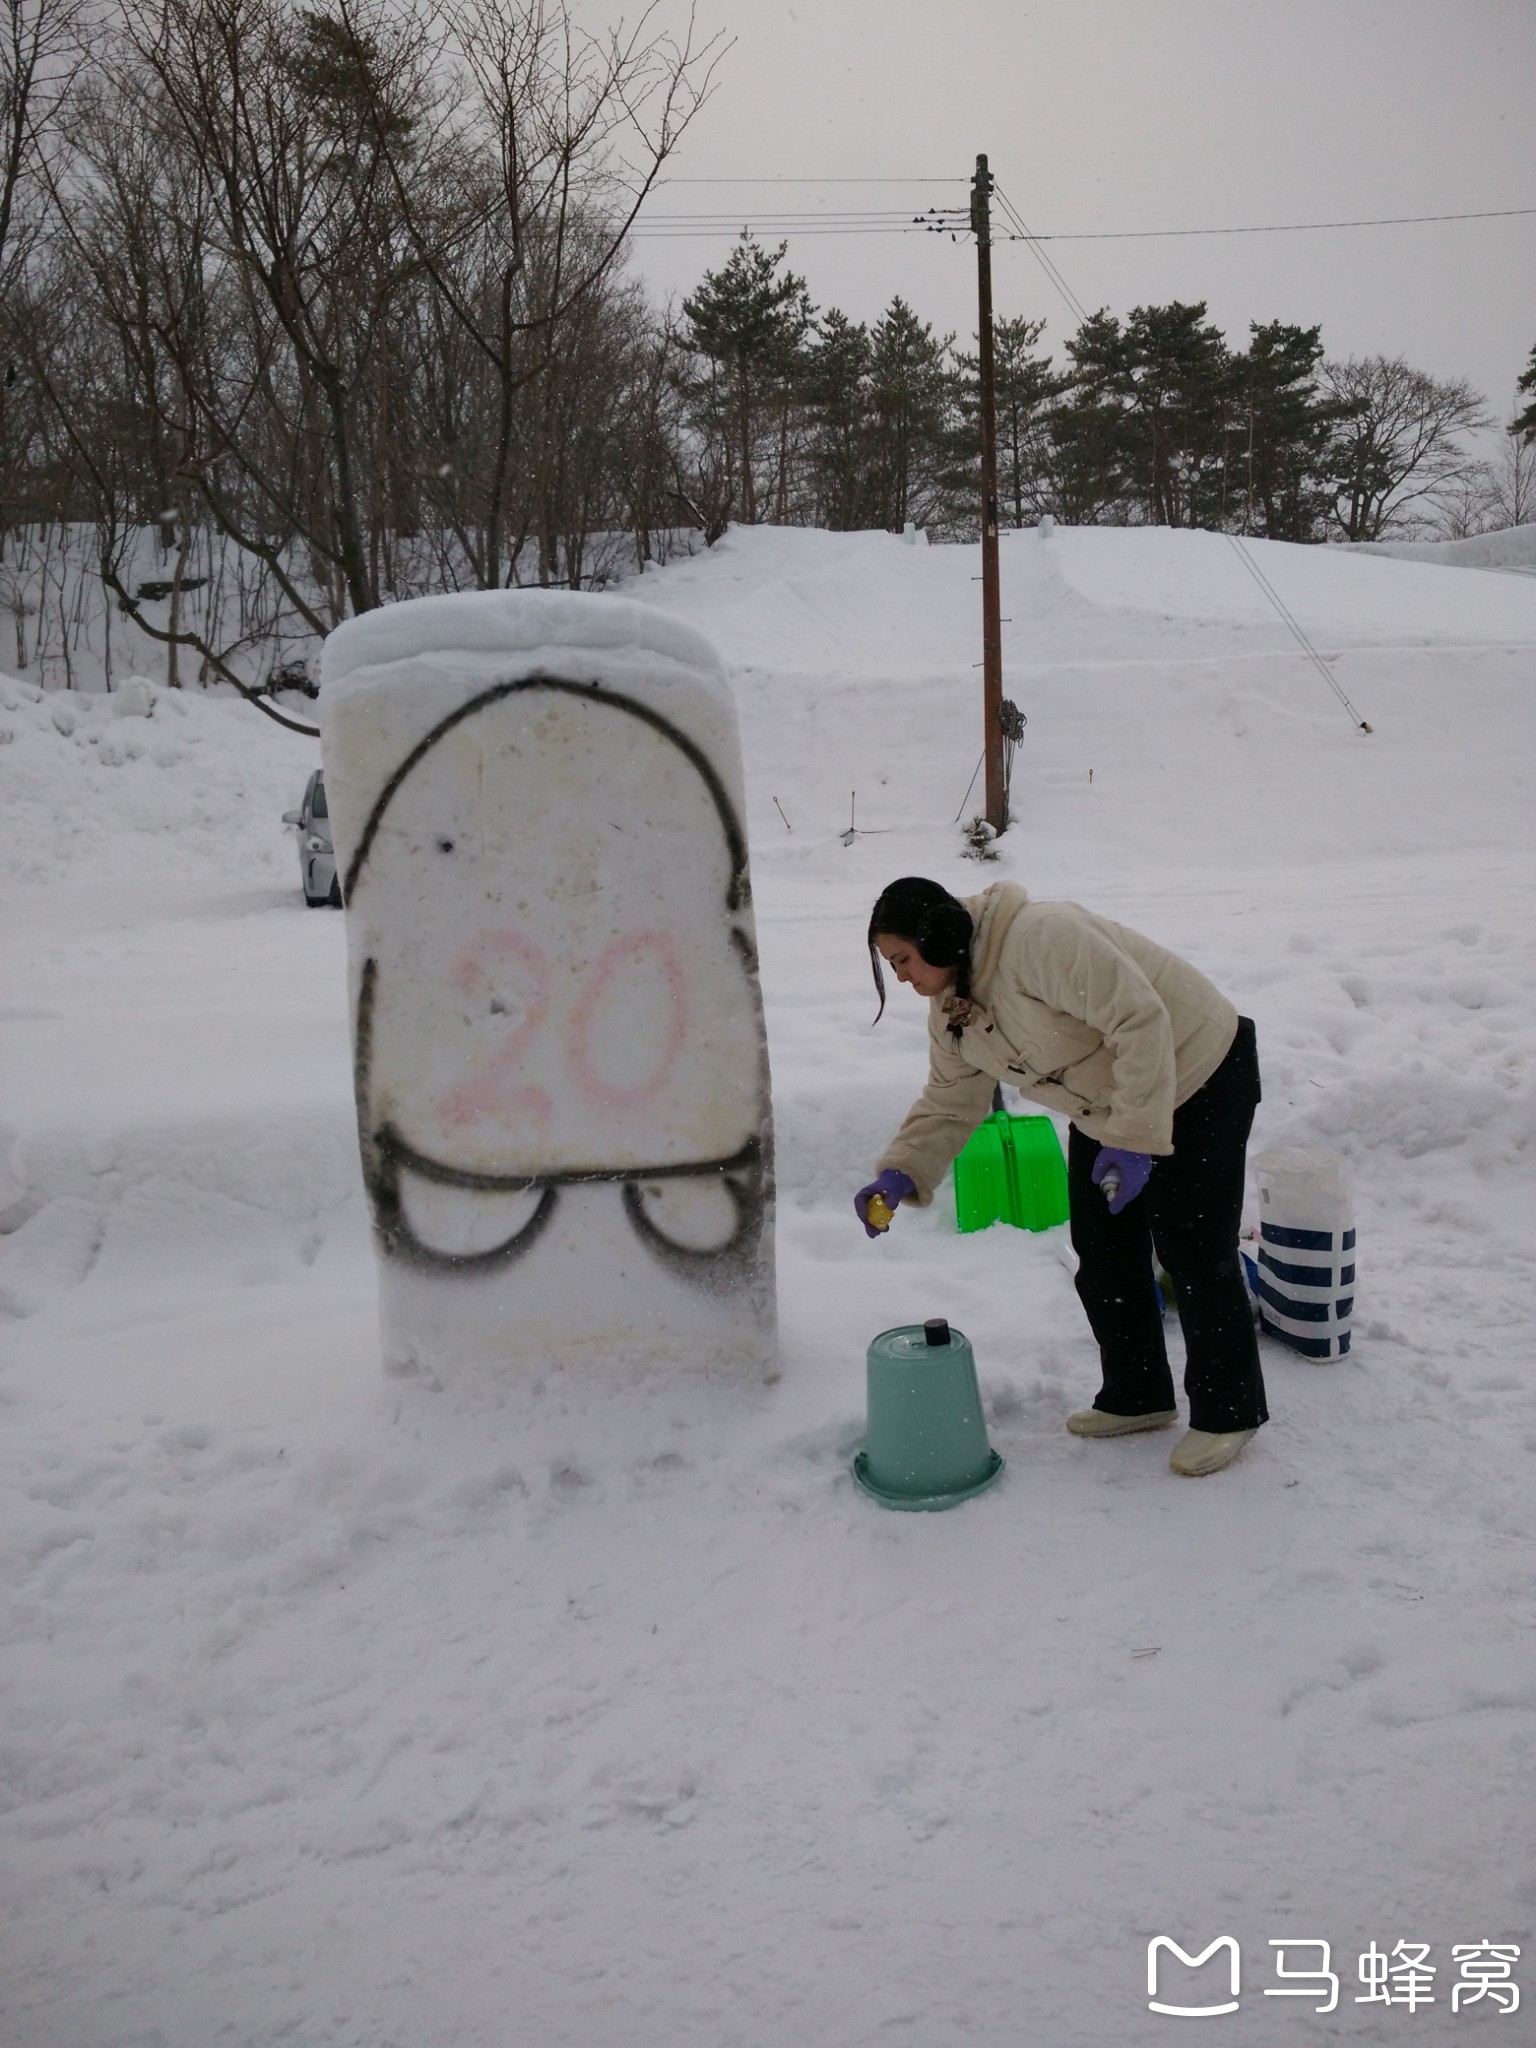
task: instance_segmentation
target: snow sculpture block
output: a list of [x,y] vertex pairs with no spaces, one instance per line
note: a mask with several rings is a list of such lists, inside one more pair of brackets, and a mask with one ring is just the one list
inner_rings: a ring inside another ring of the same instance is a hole
[[607,596],[523,590],[411,600],[344,623],[324,646],[321,718],[328,801],[345,901],[359,1134],[379,1257],[384,1354],[390,1370],[445,1375],[470,1367],[626,1361],[768,1368],[775,1352],[770,1087],[749,884],[737,719],[720,661],[700,635],[648,608]]

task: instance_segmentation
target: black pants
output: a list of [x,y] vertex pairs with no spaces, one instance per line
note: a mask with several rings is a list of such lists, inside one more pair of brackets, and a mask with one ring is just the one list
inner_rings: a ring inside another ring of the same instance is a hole
[[1173,1155],[1157,1159],[1144,1192],[1114,1217],[1089,1175],[1101,1145],[1072,1126],[1068,1148],[1071,1236],[1080,1264],[1075,1284],[1100,1349],[1104,1385],[1093,1406],[1114,1414],[1135,1415],[1171,1409],[1175,1400],[1152,1264],[1153,1250],[1173,1281],[1187,1353],[1185,1380],[1191,1428],[1217,1433],[1255,1427],[1268,1419],[1254,1325],[1237,1249],[1244,1193],[1245,1147],[1261,1092],[1254,1024],[1242,1018],[1233,1045],[1213,1076],[1173,1115]]

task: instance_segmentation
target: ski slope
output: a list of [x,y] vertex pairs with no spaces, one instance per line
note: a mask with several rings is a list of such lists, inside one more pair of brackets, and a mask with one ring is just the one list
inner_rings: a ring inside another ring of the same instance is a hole
[[[282,814],[318,755],[234,701],[154,692],[150,716],[0,681],[5,988],[0,998],[0,1404],[4,1404],[0,2038],[7,2048],[521,2048],[812,2048],[907,2041],[925,2048],[1134,2048],[1169,2036],[1146,1991],[1147,1942],[1241,1942],[1240,2042],[1441,2040],[1498,2015],[1450,2011],[1454,1944],[1519,1943],[1524,2006],[1536,2001],[1536,1902],[1525,1769],[1536,1721],[1531,1305],[1535,1278],[1536,584],[1507,574],[1248,542],[1370,734],[1362,733],[1221,536],[1122,529],[1004,537],[1005,690],[1029,717],[998,864],[964,862],[956,819],[980,749],[978,551],[765,528],[630,584],[625,592],[699,627],[725,656],[739,704],[777,1121],[781,1377],[767,1386],[723,1376],[559,1374],[433,1389],[380,1375],[373,1266],[356,1166],[340,917],[305,911]],[[1319,1368],[1264,1344],[1272,1422],[1230,1471],[1196,1483],[1168,1473],[1169,1433],[1086,1444],[1061,1427],[1098,1383],[1064,1232],[956,1234],[944,1198],[870,1244],[849,1203],[923,1078],[923,1005],[898,988],[877,1031],[863,929],[880,885],[912,871],[968,893],[998,875],[1093,905],[1187,954],[1257,1020],[1265,1093],[1253,1145],[1324,1143],[1353,1164],[1361,1269],[1351,1358]],[[946,1516],[884,1514],[850,1480],[871,1335],[944,1314],[974,1343],[1003,1482]],[[1357,1956],[1427,1942],[1438,2004],[1410,2013],[1363,1999]],[[1268,1997],[1278,1938],[1330,1942],[1338,2006]],[[1213,1999],[1217,1961],[1178,1987]]]

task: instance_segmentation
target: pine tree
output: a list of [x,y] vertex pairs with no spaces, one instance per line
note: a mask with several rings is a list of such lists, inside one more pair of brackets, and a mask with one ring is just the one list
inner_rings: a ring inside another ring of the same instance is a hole
[[1071,387],[1051,409],[1046,419],[1041,458],[1040,505],[1069,526],[1123,522],[1128,489],[1122,407],[1094,393]]
[[[1051,371],[1051,359],[1034,354],[1046,322],[1016,318],[994,321],[994,395],[1000,516],[1020,528],[1042,508],[1040,497],[1041,472],[1045,459],[1041,445],[1047,409],[1066,387],[1067,379]],[[957,456],[949,475],[952,490],[969,492],[968,516],[979,518],[979,356],[962,353],[956,357]]]
[[707,273],[696,292],[683,301],[685,347],[702,362],[700,370],[682,380],[698,426],[719,443],[731,470],[734,502],[745,523],[758,523],[763,497],[758,474],[763,439],[771,423],[779,427],[773,459],[781,517],[787,489],[787,415],[807,333],[815,316],[802,279],[779,270],[788,250],[784,242],[772,254],[744,234],[721,271]]
[[1524,445],[1536,444],[1536,346],[1533,346],[1528,366],[1517,381],[1517,390],[1529,394],[1529,402],[1510,424],[1509,431],[1520,438]]
[[872,425],[869,379],[871,352],[869,331],[834,308],[821,317],[817,339],[806,351],[800,389],[809,424],[809,469],[817,524],[836,530],[854,530],[870,524]]
[[925,524],[941,511],[950,409],[950,382],[947,360],[952,335],[938,339],[898,294],[871,334],[869,384],[872,413],[872,482],[874,522],[897,532],[910,520]]
[[[1066,346],[1076,368],[1073,383],[1079,405],[1119,410],[1117,464],[1151,524],[1220,525],[1224,516],[1234,380],[1230,354],[1219,329],[1205,322],[1206,304],[1172,302],[1165,306],[1135,307],[1125,326],[1104,311],[1090,317]],[[1100,434],[1105,423],[1100,416],[1093,423]]]
[[1234,363],[1236,391],[1235,422],[1231,438],[1229,508],[1242,507],[1242,531],[1294,542],[1321,540],[1331,501],[1331,450],[1342,408],[1319,392],[1318,374],[1323,352],[1319,329],[1275,323],[1252,323],[1250,349]]

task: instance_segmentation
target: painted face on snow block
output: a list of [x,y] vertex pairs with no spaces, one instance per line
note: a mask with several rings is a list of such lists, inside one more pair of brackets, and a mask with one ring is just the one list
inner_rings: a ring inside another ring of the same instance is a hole
[[[688,1349],[703,1306],[713,1347],[726,1310],[761,1355],[771,1286],[766,1066],[731,708],[721,690],[624,646],[575,677],[569,649],[532,648],[526,673],[485,677],[488,649],[368,664],[381,689],[349,671],[325,737],[329,793],[346,878],[360,1140],[389,1299],[416,1280],[500,1295],[509,1318],[527,1310],[543,1344],[589,1351],[602,1330],[622,1349]],[[563,625],[576,605],[610,630],[617,613],[651,616],[607,598],[557,599]],[[599,1248],[611,1266],[617,1227],[624,1300],[589,1282]],[[486,599],[426,601],[444,627],[449,606],[486,605]],[[516,626],[520,593],[489,600]]]

